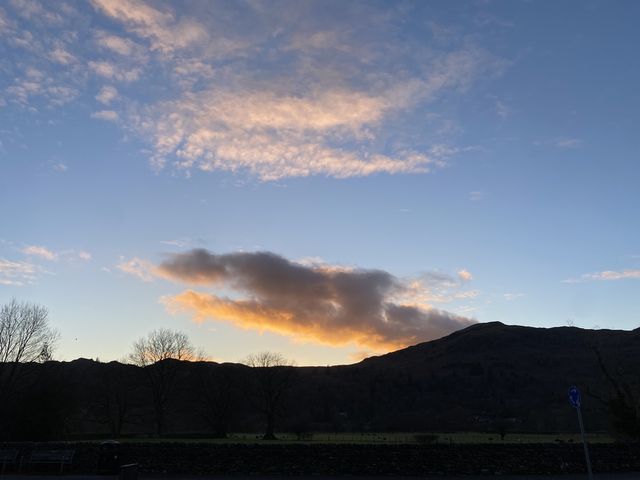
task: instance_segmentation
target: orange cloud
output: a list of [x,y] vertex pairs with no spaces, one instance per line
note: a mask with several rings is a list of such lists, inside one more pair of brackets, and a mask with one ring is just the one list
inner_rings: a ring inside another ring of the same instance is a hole
[[302,265],[268,252],[240,253],[217,255],[202,249],[196,249],[185,253],[173,255],[156,269],[157,274],[165,278],[202,285],[206,284],[230,288],[243,294],[241,298],[224,298],[214,294],[188,290],[176,296],[164,297],[163,301],[170,311],[191,311],[196,321],[228,321],[241,328],[278,333],[300,340],[338,346],[351,343],[376,351],[386,351],[441,337],[471,324],[472,320],[445,311],[400,303],[403,294],[409,287],[406,282],[384,271],[357,269],[332,269],[322,265]]
[[214,320],[226,320],[244,329],[266,331],[293,337],[301,341],[307,341],[334,346],[338,346],[353,342],[361,345],[365,345],[377,351],[386,351],[405,346],[411,343],[410,339],[404,342],[392,342],[388,341],[371,329],[364,328],[360,331],[347,325],[339,327],[335,325],[328,329],[325,322],[304,322],[292,311],[281,310],[262,305],[258,302],[247,300],[236,301],[208,294],[187,290],[181,294],[171,297],[166,297],[163,302],[172,311],[184,310],[193,312],[197,321]]

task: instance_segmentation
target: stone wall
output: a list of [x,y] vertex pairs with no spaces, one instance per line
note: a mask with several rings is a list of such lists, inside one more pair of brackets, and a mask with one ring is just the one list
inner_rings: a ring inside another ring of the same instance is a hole
[[[108,473],[121,464],[138,463],[141,472],[154,473],[302,475],[414,475],[437,474],[536,474],[579,473],[585,471],[584,453],[581,444],[515,445],[379,445],[307,444],[225,444],[152,442],[146,443],[123,443],[115,447],[118,451],[106,451],[99,443],[3,444],[0,448],[18,448],[24,459],[22,472],[40,471],[49,467],[30,467],[26,462],[30,452],[37,448],[74,448],[76,452],[72,468],[67,470],[77,473]],[[609,472],[640,471],[640,445],[598,444],[589,446],[594,472]]]

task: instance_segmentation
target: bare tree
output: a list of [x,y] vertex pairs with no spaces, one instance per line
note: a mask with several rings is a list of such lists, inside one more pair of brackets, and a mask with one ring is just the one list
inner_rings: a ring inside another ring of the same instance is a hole
[[176,385],[176,366],[175,360],[182,361],[193,361],[198,360],[196,352],[187,335],[181,332],[167,329],[159,329],[153,331],[133,344],[133,350],[127,359],[132,363],[145,369],[151,390],[157,435],[162,435],[165,429],[166,411],[167,404]]
[[191,361],[196,360],[196,350],[185,333],[167,329],[159,329],[151,332],[145,337],[141,338],[133,344],[133,351],[128,358],[133,364],[144,367],[168,359]]
[[15,298],[0,307],[0,363],[15,363],[24,362],[45,361],[51,359],[52,351],[59,336],[58,332],[49,326],[48,319],[48,310],[43,306],[27,302],[19,302]]
[[243,363],[251,367],[253,376],[253,392],[251,396],[255,407],[265,416],[266,428],[263,438],[267,440],[275,440],[275,422],[282,407],[285,392],[290,387],[293,373],[293,363],[289,361],[279,353],[265,351],[248,356]]
[[15,391],[17,382],[20,377],[20,365],[24,362],[43,362],[52,359],[52,353],[59,336],[58,332],[48,325],[48,310],[43,306],[27,302],[18,302],[15,298],[7,303],[0,306],[0,413],[10,415],[6,407],[8,402]]

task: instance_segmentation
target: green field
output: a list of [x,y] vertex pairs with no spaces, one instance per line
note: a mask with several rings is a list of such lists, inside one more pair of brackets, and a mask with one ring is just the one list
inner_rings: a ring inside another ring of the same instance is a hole
[[[303,443],[356,444],[416,444],[420,443],[443,444],[514,444],[537,443],[580,443],[581,439],[579,434],[544,434],[508,433],[502,441],[499,434],[469,432],[447,433],[311,433],[301,436],[291,433],[278,433],[275,441],[265,441],[260,434],[252,433],[232,433],[225,439],[189,438],[182,438],[178,436],[169,438],[130,438],[122,439],[123,442],[175,442],[229,444],[246,444],[250,443],[273,444]],[[588,443],[613,443],[613,438],[606,434],[589,434]],[[420,441],[419,435],[428,436],[434,436],[424,441]]]

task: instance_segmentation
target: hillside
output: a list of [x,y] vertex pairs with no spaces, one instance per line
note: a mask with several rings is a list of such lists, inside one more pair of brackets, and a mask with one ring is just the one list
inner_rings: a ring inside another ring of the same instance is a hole
[[452,409],[460,411],[458,417],[475,418],[477,427],[484,423],[488,425],[497,420],[511,424],[511,428],[541,431],[571,430],[575,428],[575,413],[568,407],[567,390],[570,385],[576,385],[583,391],[585,420],[593,429],[604,430],[609,428],[607,408],[594,397],[608,399],[614,387],[606,378],[596,352],[599,352],[605,370],[609,372],[614,381],[627,384],[637,393],[640,386],[637,369],[640,359],[640,331],[585,330],[572,327],[564,327],[547,329],[504,325],[498,322],[475,325],[438,340],[422,344],[363,361],[367,368],[377,369],[409,378],[421,385],[428,393],[424,399],[430,411],[449,419]]
[[[590,432],[611,430],[609,410],[601,400],[609,400],[615,385],[628,387],[633,398],[640,398],[640,384],[637,372],[640,356],[640,331],[585,330],[567,327],[546,329],[490,323],[475,325],[443,338],[366,360],[353,365],[329,367],[298,367],[274,371],[273,381],[287,383],[275,413],[276,430],[301,431],[439,431],[450,430],[556,432],[577,430],[575,414],[567,402],[567,388],[575,384],[583,390],[585,423]],[[71,435],[153,434],[158,431],[158,415],[154,408],[152,379],[160,373],[172,379],[164,394],[162,434],[198,433],[221,434],[227,431],[262,431],[266,421],[261,398],[263,383],[256,371],[242,365],[167,361],[145,369],[113,362],[107,364],[81,359],[75,361],[23,365],[19,390],[5,403],[2,433],[9,438],[60,438]],[[607,370],[614,383],[604,376]]]

